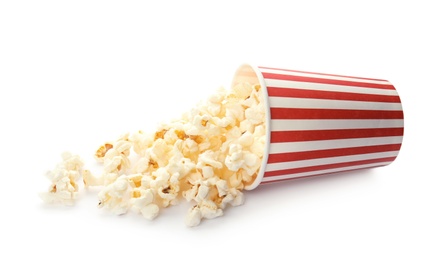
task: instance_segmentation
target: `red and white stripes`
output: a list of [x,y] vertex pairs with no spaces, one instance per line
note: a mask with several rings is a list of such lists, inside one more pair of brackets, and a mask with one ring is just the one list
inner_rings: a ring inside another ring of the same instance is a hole
[[388,81],[383,80],[296,71],[263,67],[257,67],[255,72],[259,78],[261,84],[266,86],[268,95],[268,104],[270,108],[270,142],[268,149],[267,163],[261,183],[265,183],[317,175],[386,165],[394,161],[400,150],[403,134],[403,114],[400,99],[396,90]]

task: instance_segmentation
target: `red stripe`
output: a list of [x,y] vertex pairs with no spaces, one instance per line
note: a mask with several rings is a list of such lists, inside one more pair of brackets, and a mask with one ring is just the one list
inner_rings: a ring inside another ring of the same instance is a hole
[[303,82],[316,83],[328,84],[348,86],[359,87],[372,88],[383,89],[387,89],[394,90],[395,88],[391,85],[387,85],[374,83],[358,82],[343,80],[327,79],[321,78],[305,77],[301,76],[287,75],[271,73],[267,73],[263,72],[262,74],[265,79],[271,79],[286,80]]
[[373,128],[369,129],[341,129],[319,130],[310,130],[288,131],[271,131],[271,143],[284,142],[312,141],[321,140],[346,139],[353,138],[383,137],[390,136],[403,136],[403,128]]
[[271,108],[271,118],[274,119],[403,119],[403,112],[401,111],[371,110],[359,110],[337,109],[321,109],[299,108]]
[[265,181],[263,178],[263,181],[259,184],[266,184],[284,181],[291,180],[293,180],[307,178],[322,176],[330,175],[338,173],[343,173],[357,171],[366,169],[370,169],[378,167],[387,166],[385,165],[382,165],[378,166],[374,166],[366,167],[350,170],[343,170],[330,172],[326,173],[311,175],[294,177],[290,178],[274,180]]
[[391,144],[389,145],[366,146],[360,147],[341,148],[335,149],[316,150],[310,151],[298,152],[284,153],[274,154],[270,154],[267,163],[274,163],[295,161],[313,159],[343,156],[363,154],[392,151],[397,151],[401,149],[401,144]]
[[356,161],[330,164],[313,166],[311,166],[298,168],[288,169],[273,171],[269,172],[265,172],[264,177],[278,176],[292,174],[303,173],[322,170],[333,169],[353,166],[383,162],[387,162],[394,161],[396,157],[388,157],[384,158],[372,159]]
[[341,92],[328,91],[316,90],[309,90],[289,88],[267,87],[269,97],[270,96],[283,97],[306,98],[318,99],[341,100],[364,101],[380,102],[399,103],[401,102],[399,96],[378,95],[374,94],[351,93]]
[[294,72],[312,74],[316,75],[329,76],[341,77],[345,78],[350,79],[371,80],[384,82],[388,82],[387,80],[370,78],[358,77],[352,76],[348,76],[332,74],[320,73],[303,71],[295,70],[282,69],[266,67],[261,66],[258,68],[266,69],[277,70],[281,71]]

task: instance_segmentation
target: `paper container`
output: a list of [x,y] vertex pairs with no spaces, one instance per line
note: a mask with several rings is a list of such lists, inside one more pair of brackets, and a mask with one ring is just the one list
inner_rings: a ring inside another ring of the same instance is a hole
[[248,82],[252,84],[260,84],[265,94],[267,139],[265,153],[260,170],[254,182],[245,188],[251,190],[262,184],[299,178],[360,169],[384,166],[394,161],[398,154],[402,143],[404,128],[403,113],[400,98],[393,85],[385,80],[345,76],[263,67],[256,67],[245,64],[237,70],[232,83]]

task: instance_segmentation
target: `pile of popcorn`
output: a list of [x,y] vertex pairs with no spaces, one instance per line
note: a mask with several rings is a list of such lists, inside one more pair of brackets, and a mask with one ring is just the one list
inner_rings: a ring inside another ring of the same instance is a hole
[[47,192],[41,194],[42,199],[50,203],[57,203],[72,205],[77,197],[79,187],[78,182],[82,179],[85,187],[100,186],[98,207],[107,209],[118,215],[124,214],[131,210],[150,220],[158,216],[160,209],[177,204],[184,199],[192,204],[187,214],[185,222],[189,226],[199,225],[202,219],[210,219],[223,215],[223,210],[230,206],[238,206],[244,203],[243,189],[256,179],[262,163],[266,139],[265,105],[260,85],[251,85],[247,83],[240,83],[227,90],[221,88],[205,101],[198,104],[180,118],[167,123],[160,124],[155,132],[149,133],[142,131],[126,134],[114,141],[102,144],[95,154],[95,158],[103,165],[101,173],[95,174],[84,168],[84,163],[80,157],[67,152],[62,155],[62,162],[46,174],[52,183]]

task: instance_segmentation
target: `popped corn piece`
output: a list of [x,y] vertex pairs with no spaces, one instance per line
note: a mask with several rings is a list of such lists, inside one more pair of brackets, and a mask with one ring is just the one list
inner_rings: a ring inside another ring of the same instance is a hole
[[112,183],[108,185],[101,190],[98,195],[99,199],[99,207],[103,207],[106,208],[115,214],[121,215],[126,213],[130,207],[130,199],[132,196],[132,189],[126,177],[128,176],[122,175]]
[[255,126],[250,120],[246,119],[245,118],[242,122],[241,120],[239,127],[240,127],[240,131],[243,132],[248,131],[252,133],[254,132],[254,128]]
[[203,178],[207,179],[213,177],[214,175],[214,171],[212,167],[210,166],[203,166],[201,169],[203,177]]
[[208,186],[202,184],[200,185],[199,185],[196,196],[195,195],[195,200],[198,202],[202,201],[206,199],[209,193],[210,189]]
[[142,208],[141,213],[145,219],[152,220],[158,216],[159,212],[159,208],[156,204],[152,203],[147,205]]
[[49,190],[49,192],[40,193],[40,196],[45,202],[50,203],[60,203],[64,205],[73,205],[77,193],[74,187],[70,183],[70,181],[68,177],[64,177],[57,181],[56,184],[52,184]]
[[261,136],[261,137],[254,138],[254,142],[253,143],[250,147],[250,151],[254,154],[262,158],[264,154],[265,144],[266,143],[265,136]]
[[239,144],[231,144],[229,150],[229,154],[226,158],[225,160],[225,164],[229,170],[233,171],[237,171],[244,165],[245,161],[244,162],[243,157],[242,146]]
[[238,138],[237,142],[243,147],[248,147],[252,145],[254,141],[254,136],[248,131],[244,131],[242,135]]
[[158,168],[156,171],[152,172],[152,176],[156,178],[150,182],[150,187],[156,190],[160,187],[166,186],[170,177],[170,175],[168,171],[164,168]]
[[122,165],[123,159],[121,156],[116,156],[112,158],[112,159],[104,161],[104,171],[107,173],[113,173],[118,172],[122,169]]
[[185,220],[186,225],[190,227],[198,226],[200,223],[203,216],[202,215],[199,207],[195,206],[189,209]]
[[255,125],[263,123],[265,119],[265,113],[263,105],[261,103],[257,105],[250,107],[245,110],[245,116],[249,121]]
[[252,94],[247,98],[246,99],[241,101],[241,104],[246,108],[252,107],[258,104],[258,100],[254,97],[254,93],[250,93]]
[[176,160],[178,161],[170,160],[169,159],[169,163],[166,167],[169,172],[177,172],[179,173],[181,177],[185,176],[197,167],[196,166],[189,158],[184,158],[183,156],[183,158]]
[[157,163],[159,167],[164,167],[168,162],[166,154],[168,154],[169,153],[171,148],[170,147],[163,138],[159,138],[154,141],[154,142],[151,148],[148,149],[150,153],[151,158]]
[[103,176],[96,176],[92,174],[89,170],[84,170],[82,174],[83,180],[85,187],[95,186],[99,186],[103,185],[104,181],[104,180]]
[[193,172],[189,174],[188,173],[187,179],[188,183],[193,184],[191,185],[196,185],[201,183],[203,177],[201,173],[198,171],[194,171],[196,172]]
[[167,207],[170,205],[176,205],[177,199],[177,191],[174,189],[169,185],[170,186],[164,187],[159,187],[157,191],[158,196],[161,198],[161,206],[163,207]]
[[[199,136],[200,136],[201,132],[198,127],[194,126],[195,125],[190,124],[185,130],[186,135],[190,137],[191,139],[194,135],[194,137]],[[199,143],[201,142],[196,142]]]
[[142,175],[140,182],[141,188],[148,189],[150,189],[152,181],[153,181],[153,177],[149,175]]
[[102,145],[97,149],[97,150],[94,155],[95,159],[99,162],[103,162],[104,161],[104,157],[107,151],[113,148],[113,145],[110,143],[106,143]]
[[223,167],[223,164],[220,162],[216,160],[216,154],[214,151],[208,150],[204,152],[200,154],[199,154],[197,166],[199,168],[201,168],[208,165],[213,167],[219,169]]
[[209,120],[212,119],[207,115],[196,115],[194,118],[192,123],[195,128],[198,129],[198,132],[202,131],[207,129]]
[[148,205],[153,204],[154,200],[154,195],[151,189],[140,189],[139,192],[140,196],[136,198],[131,199],[131,210],[137,213],[139,213],[143,215],[148,211],[148,208],[146,208]]
[[265,126],[261,125],[257,125],[259,126],[256,126],[254,132],[254,136],[259,137],[264,137],[265,135],[266,129],[265,131]]
[[[114,143],[114,147],[108,151],[106,153],[104,157],[104,172],[115,172],[122,173],[126,171],[126,170],[130,168],[130,161],[128,157],[129,149],[131,147],[131,143],[125,144],[121,142],[118,147]],[[129,148],[124,150],[125,147],[129,147]]]
[[237,102],[233,102],[235,103],[229,103],[227,108],[226,109],[226,117],[232,119],[234,123],[242,121],[244,118],[244,110],[243,106],[239,103]]
[[240,174],[235,173],[233,174],[232,174],[228,180],[229,182],[230,187],[235,187],[235,188],[240,186],[242,183],[242,175]]
[[210,149],[211,145],[211,143],[207,138],[203,140],[199,145],[199,147],[198,145],[200,151],[203,152]]
[[162,207],[166,207],[170,205],[176,205],[178,201],[177,202],[177,197],[179,193],[180,189],[179,182],[179,173],[175,173],[173,174],[172,174],[167,185],[162,186],[158,188],[158,194],[159,196],[162,200]]
[[248,107],[252,107],[255,106],[260,103],[263,103],[262,91],[261,93],[260,89],[261,89],[260,85],[256,85],[252,86],[253,89],[248,98],[244,99],[242,102],[242,104]]
[[220,209],[224,209],[234,200],[234,196],[230,193],[228,193],[225,195],[217,198],[219,199],[216,202],[218,206]]
[[244,199],[243,193],[239,190],[232,188],[233,189],[229,189],[227,194],[223,196],[221,196],[221,200],[218,204],[218,207],[222,209],[225,209],[227,205],[230,205],[234,207],[238,206],[243,205],[245,200]]
[[219,180],[216,182],[216,186],[218,193],[219,196],[222,197],[228,194],[228,189],[229,191],[228,185],[226,180]]
[[245,152],[243,158],[244,158],[244,162],[246,166],[252,167],[260,165],[259,164],[259,158],[258,156],[254,154],[249,152]]
[[244,99],[245,99],[250,96],[253,89],[251,85],[248,83],[239,83],[241,84],[237,84],[233,85],[231,90],[232,94],[239,98]]
[[147,205],[153,202],[154,200],[154,196],[153,192],[149,189],[141,189],[140,192],[140,196],[134,199],[132,204],[132,208],[134,209],[138,209],[140,211],[142,207]]
[[194,185],[189,189],[187,190],[182,192],[182,196],[189,202],[195,199],[196,196],[198,191],[198,185]]
[[209,138],[209,139],[213,137],[220,137],[218,136],[222,135],[222,128],[221,128],[218,126],[214,124],[210,124],[208,128],[205,130],[207,131],[206,134]]
[[[114,142],[107,142],[99,147],[96,151],[94,155],[94,158],[99,162],[103,162],[106,158],[111,158],[116,155],[123,154],[128,157],[130,149],[132,146],[132,144],[128,137],[129,137],[128,133],[123,135]],[[115,151],[113,154],[110,152]],[[110,157],[108,155],[108,153],[110,153]]]
[[221,118],[217,117],[213,117],[212,119],[215,125],[222,128],[225,128],[235,123],[235,119],[232,117],[225,117]]
[[223,215],[223,210],[217,207],[217,206],[214,201],[208,200],[204,200],[197,204],[200,210],[202,217],[202,218],[211,219],[218,217]]
[[113,183],[115,192],[121,192],[121,193],[126,190],[128,186],[128,181],[124,178],[122,178],[117,181]]
[[63,160],[62,164],[61,162],[61,167],[63,167],[67,170],[77,171],[81,170],[84,164],[83,160],[78,155],[74,155],[69,152],[63,152],[61,156]]
[[132,147],[132,142],[125,140],[121,140],[114,143],[113,149],[114,149],[118,152],[125,155],[126,156],[128,156]]
[[242,132],[241,132],[239,127],[235,126],[236,127],[232,127],[226,134],[226,137],[228,141],[230,141],[231,142],[226,142],[228,146],[232,141],[238,140],[242,135]]
[[136,173],[143,173],[147,171],[149,167],[150,160],[149,159],[145,157],[141,157],[136,163],[133,169],[133,172]]
[[[201,181],[201,183],[207,186],[215,186],[217,181],[220,178],[217,176],[212,177],[207,179],[203,179],[205,180]],[[214,190],[213,188],[212,191]]]
[[42,200],[48,203],[58,203],[66,205],[73,205],[76,198],[79,187],[77,183],[81,177],[82,173],[82,168],[84,164],[81,158],[68,152],[66,152],[61,155],[62,161],[56,165],[54,169],[47,172],[46,176],[51,182],[48,192],[44,192],[39,194]]
[[105,186],[114,182],[119,176],[120,175],[116,172],[106,173],[106,172],[102,174],[103,178],[103,185]]
[[225,88],[221,87],[219,88],[218,88],[216,92],[209,96],[208,101],[211,104],[220,104],[225,100],[225,96],[227,92]]
[[233,197],[233,199],[229,204],[233,206],[238,206],[243,205],[245,200],[244,199],[243,193],[239,190],[233,189],[231,189],[229,195],[230,193]]
[[194,107],[185,113],[183,113],[182,118],[184,122],[192,122],[193,118],[198,115],[199,115],[200,111],[197,107]]
[[129,136],[129,138],[132,143],[133,147],[133,149],[135,153],[143,156],[146,150],[150,147],[151,147],[154,141],[154,136],[146,133],[142,131],[139,131]]
[[114,158],[112,157],[120,156],[124,158],[128,158],[130,149],[132,145],[130,142],[127,142],[121,141],[119,142],[114,144],[113,148],[109,149],[105,154],[104,159],[105,161]]
[[169,172],[173,173],[177,172],[180,176],[184,176],[186,175],[195,168],[195,164],[189,158],[185,158],[183,154],[182,155],[181,147],[183,147],[184,141],[183,141],[179,139],[175,143],[172,150],[171,151],[171,157],[168,162],[166,168]]
[[197,142],[190,138],[188,138],[184,140],[182,149],[182,153],[186,156],[191,159],[199,152],[199,148]]
[[221,104],[217,103],[209,103],[206,109],[208,114],[212,116],[219,116],[219,115],[221,111]]
[[142,186],[142,181],[143,175],[141,174],[132,174],[127,176],[130,184],[133,188],[138,188]]
[[243,169],[243,168],[238,171],[238,174],[240,174],[242,178],[242,183],[248,183],[252,181],[253,179],[252,174],[253,176],[254,172],[252,172],[249,174],[248,175],[248,171]]

